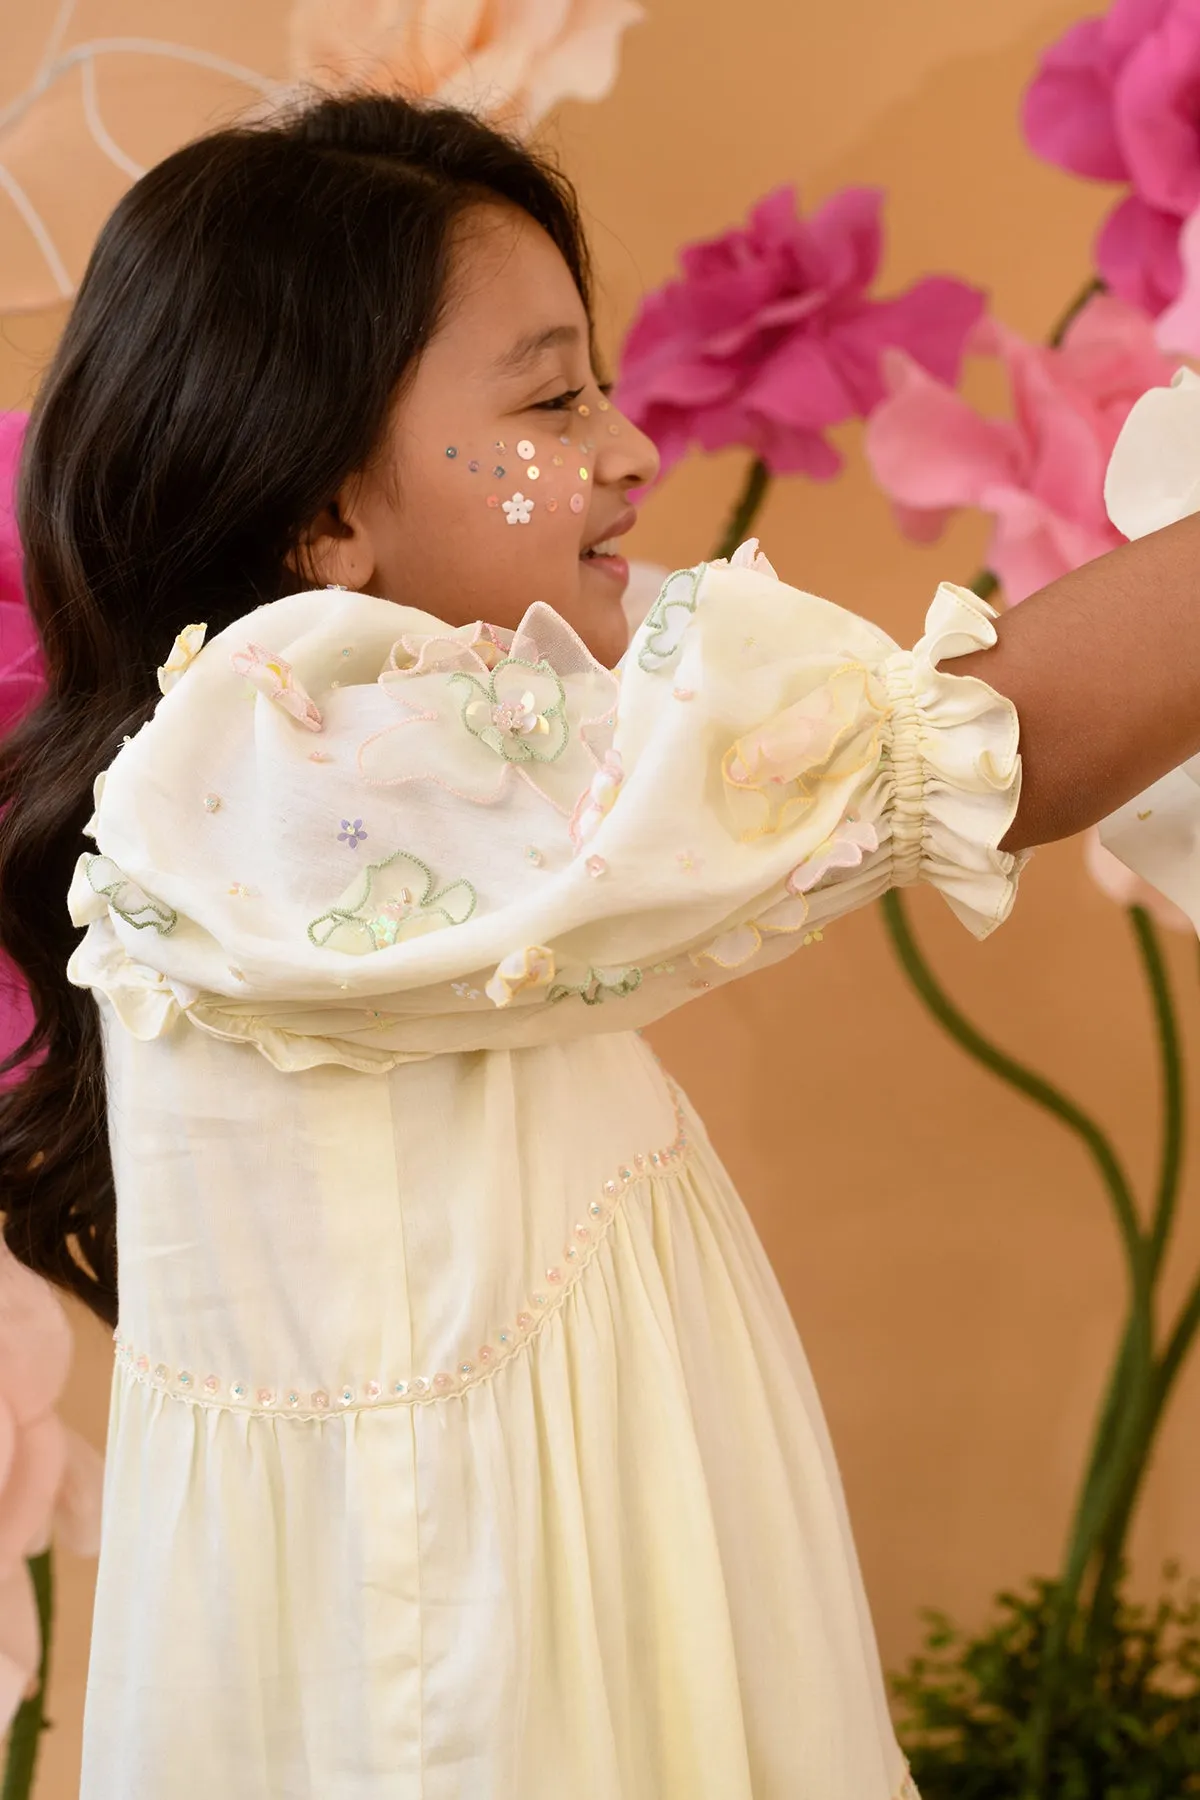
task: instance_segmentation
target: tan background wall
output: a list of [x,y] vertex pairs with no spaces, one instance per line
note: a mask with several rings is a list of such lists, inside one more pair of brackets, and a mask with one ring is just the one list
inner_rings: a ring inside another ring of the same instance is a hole
[[[915,1643],[917,1608],[933,1603],[977,1622],[998,1585],[1054,1568],[1117,1320],[1122,1284],[1113,1231],[1089,1165],[1061,1131],[966,1062],[916,1008],[893,965],[877,915],[855,916],[789,964],[703,1002],[656,1029],[655,1045],[704,1111],[777,1266],[814,1364],[838,1445],[886,1660],[894,1666]],[[997,308],[1017,329],[1040,335],[1087,273],[1089,240],[1108,195],[1034,164],[1017,137],[1016,103],[1040,48],[1092,6],[1030,0],[842,0],[754,0],[739,10],[708,0],[648,0],[650,19],[627,40],[619,87],[602,106],[565,108],[553,132],[590,213],[604,286],[603,323],[612,346],[643,289],[666,277],[679,241],[723,229],[769,186],[795,179],[810,203],[849,180],[890,186],[887,280],[899,286],[927,269],[954,269],[992,290]],[[952,990],[1001,1042],[1056,1076],[1108,1123],[1145,1189],[1152,1173],[1158,1096],[1146,1012],[1125,919],[1088,884],[1076,844],[1043,853],[1028,873],[1015,920],[980,948],[926,895],[915,909],[925,943]],[[969,578],[981,558],[983,527],[964,521],[933,551],[905,546],[864,472],[850,431],[851,471],[837,486],[779,485],[762,528],[771,555],[785,577],[867,612],[910,642],[937,577]],[[1143,1580],[1172,1552],[1200,1568],[1200,1370],[1179,1393],[1143,1510],[1136,1545]],[[674,565],[705,554],[741,471],[732,455],[690,463],[646,506],[639,553]],[[91,1567],[66,1561],[52,1708],[57,1726],[46,1752],[38,1800],[65,1800],[75,1793]],[[203,8],[156,0],[155,35],[207,41],[269,72],[281,70],[281,0],[206,0]],[[50,314],[6,323],[0,349],[0,405],[22,402],[59,322]],[[101,1443],[110,1355],[103,1333],[84,1321],[66,1412]],[[1196,945],[1176,938],[1168,947],[1194,1050],[1200,1050]],[[1200,1260],[1200,1192],[1192,1179],[1177,1267]],[[131,7],[92,5],[92,28]]]

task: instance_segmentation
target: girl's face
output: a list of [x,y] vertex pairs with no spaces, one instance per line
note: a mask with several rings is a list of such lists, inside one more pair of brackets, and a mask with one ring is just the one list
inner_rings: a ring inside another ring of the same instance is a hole
[[629,572],[618,543],[636,522],[629,491],[653,480],[659,464],[654,447],[607,399],[590,364],[587,315],[566,264],[552,241],[530,218],[515,209],[482,205],[468,216],[454,256],[443,322],[401,392],[385,442],[367,472],[355,478],[314,526],[307,551],[321,578],[419,608],[454,626],[477,621],[513,629],[533,602],[545,601],[572,625],[598,659],[611,666],[626,648],[627,628],[621,603]]

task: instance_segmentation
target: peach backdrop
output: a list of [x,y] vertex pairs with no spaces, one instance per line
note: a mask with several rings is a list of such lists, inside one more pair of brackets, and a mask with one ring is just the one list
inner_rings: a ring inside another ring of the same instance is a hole
[[[931,1603],[978,1622],[995,1588],[1055,1565],[1117,1321],[1123,1280],[1098,1183],[1072,1139],[968,1063],[915,1006],[892,961],[878,916],[865,912],[777,971],[746,980],[655,1029],[655,1046],[703,1110],[764,1238],[807,1344],[838,1446],[886,1661],[893,1666],[916,1644],[918,1607]],[[1017,136],[1016,103],[1040,48],[1092,6],[1036,0],[842,0],[836,8],[763,0],[737,12],[712,0],[648,0],[648,20],[627,37],[617,89],[602,105],[564,107],[548,130],[585,197],[602,279],[604,340],[614,346],[642,291],[666,277],[679,241],[723,229],[769,186],[795,179],[810,203],[848,181],[890,185],[888,281],[899,286],[927,269],[950,268],[987,287],[1013,326],[1040,335],[1087,272],[1090,238],[1108,195],[1035,164]],[[980,948],[926,895],[914,907],[925,945],[954,993],[999,1041],[1059,1078],[1107,1123],[1145,1188],[1153,1168],[1158,1093],[1146,1010],[1125,918],[1088,883],[1076,844],[1036,858],[1012,924]],[[761,530],[784,577],[870,614],[910,642],[938,577],[968,578],[980,561],[983,526],[964,520],[933,550],[903,544],[847,433],[852,469],[837,486],[779,485]],[[1136,1533],[1138,1575],[1148,1581],[1170,1553],[1200,1568],[1200,1370],[1193,1369],[1174,1405]],[[63,1557],[60,1625],[39,1800],[74,1796],[92,1569]],[[691,461],[646,506],[639,553],[675,565],[705,555],[741,473],[739,457]],[[204,44],[270,73],[283,72],[283,0],[205,0],[204,7],[154,0],[153,35]],[[27,401],[62,318],[58,311],[0,321],[0,406]],[[101,1444],[111,1355],[103,1330],[83,1319],[66,1413]],[[7,3],[5,84],[22,81],[52,8]],[[1199,969],[1193,940],[1168,944],[1196,1063]],[[147,4],[89,5],[88,31],[150,29]],[[1192,1178],[1176,1262],[1200,1261],[1200,1195]],[[226,107],[231,90],[196,82],[189,93],[198,125]],[[151,150],[167,115],[160,87],[147,100],[139,151]]]

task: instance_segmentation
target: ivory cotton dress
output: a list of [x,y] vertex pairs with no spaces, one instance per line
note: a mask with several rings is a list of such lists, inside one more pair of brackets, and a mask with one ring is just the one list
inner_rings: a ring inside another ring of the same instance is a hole
[[516,634],[463,629],[355,592],[305,592],[258,609],[203,646],[186,632],[163,669],[164,700],[104,775],[70,903],[86,933],[70,969],[102,1007],[119,1216],[120,1312],[85,1744],[84,1800],[893,1800],[913,1792],[894,1736],[833,1454],[793,1322],[746,1213],[685,1099],[636,1034],[649,1020],[803,946],[817,928],[894,884],[931,880],[978,936],[1006,916],[1017,864],[996,848],[1015,813],[1019,766],[1013,709],[951,660],[994,639],[988,609],[962,589],[941,588],[913,653],[837,607],[785,586],[753,551],[672,577],[614,678],[550,609],[535,604]]

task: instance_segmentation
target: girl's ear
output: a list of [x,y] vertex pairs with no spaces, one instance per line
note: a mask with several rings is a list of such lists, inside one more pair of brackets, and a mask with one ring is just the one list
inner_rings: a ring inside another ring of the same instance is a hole
[[347,490],[321,509],[305,531],[296,550],[288,555],[287,564],[298,577],[317,586],[336,586],[362,591],[369,590],[376,563],[374,546],[361,513],[354,503],[353,497]]

